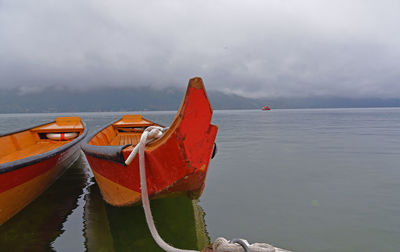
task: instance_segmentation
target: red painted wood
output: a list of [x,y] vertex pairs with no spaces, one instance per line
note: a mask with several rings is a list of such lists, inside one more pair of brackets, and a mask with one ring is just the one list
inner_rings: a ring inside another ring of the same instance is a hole
[[26,182],[46,172],[55,166],[61,163],[72,155],[72,153],[76,151],[77,147],[78,146],[74,146],[68,149],[64,152],[58,154],[54,156],[37,163],[23,167],[19,169],[4,173],[0,174],[0,193],[10,189]]
[[[218,128],[214,125],[210,124],[212,116],[212,110],[206,94],[204,88],[192,87],[189,86],[187,92],[183,110],[182,119],[176,129],[166,142],[154,149],[145,151],[147,182],[150,197],[162,191],[167,192],[201,191],[203,187]],[[93,170],[110,180],[125,187],[129,188],[140,193],[140,178],[139,171],[138,156],[136,156],[131,164],[127,167],[115,162],[109,161],[91,156],[87,154],[87,158]],[[128,157],[131,151],[123,150],[124,159]]]
[[51,169],[57,163],[58,155],[42,162],[27,166],[20,169],[1,174],[0,175],[0,193],[26,182],[37,176],[42,174]]

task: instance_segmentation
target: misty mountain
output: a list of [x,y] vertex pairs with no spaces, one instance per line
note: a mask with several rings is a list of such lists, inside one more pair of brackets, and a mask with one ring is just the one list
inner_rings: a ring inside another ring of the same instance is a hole
[[[177,110],[184,94],[184,90],[173,88],[158,90],[145,87],[137,87],[133,88],[100,88],[83,91],[78,91],[54,89],[49,89],[27,94],[22,94],[16,89],[4,89],[0,90],[0,113],[18,113],[41,112],[80,112],[103,111],[132,111],[155,110]],[[360,98],[324,97],[302,98],[263,98],[253,99],[231,94],[226,94],[221,92],[210,90],[208,95],[214,109],[258,109],[262,106],[267,104],[274,108],[333,108],[356,107],[400,107],[400,99]]]
[[[16,89],[6,89],[0,90],[0,113],[11,113],[48,112],[80,112],[103,111],[131,111],[154,110],[177,110],[186,91],[175,88],[171,88],[159,90],[144,87],[126,88],[119,88],[102,88],[80,91],[49,89],[27,94],[22,94]],[[259,107],[259,101],[235,95],[228,95],[221,92],[212,91],[208,93],[214,109],[242,109],[255,108]]]

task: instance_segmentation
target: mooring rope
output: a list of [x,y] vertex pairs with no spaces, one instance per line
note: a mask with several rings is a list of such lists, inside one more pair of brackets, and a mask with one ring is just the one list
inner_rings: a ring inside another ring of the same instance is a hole
[[[144,131],[139,142],[134,148],[131,153],[128,157],[125,162],[126,165],[128,165],[132,162],[138,151],[140,146],[143,145],[145,145],[156,139],[160,138],[164,133],[164,132],[168,130],[168,127],[163,128],[158,126],[148,126]],[[146,132],[145,138],[143,137]]]
[[[142,204],[144,209],[147,224],[154,241],[164,250],[168,252],[200,252],[195,250],[188,250],[175,248],[164,241],[159,234],[155,226],[153,217],[151,212],[147,186],[144,149],[146,144],[163,136],[164,132],[169,128],[164,128],[156,126],[150,126],[146,128],[141,136],[139,143],[135,146],[131,153],[126,160],[124,164],[129,165],[132,161],[138,152],[139,156],[139,163],[140,179]],[[233,239],[230,241],[220,237],[212,244],[212,252],[238,252],[242,251],[249,252],[289,252],[289,251],[276,248],[268,244],[262,243],[249,244],[245,239]]]
[[155,126],[151,126],[146,128],[141,136],[139,143],[137,144],[132,152],[127,159],[125,163],[128,165],[130,164],[137,153],[139,153],[139,164],[140,176],[141,192],[142,204],[144,209],[146,220],[148,226],[152,236],[156,243],[163,249],[168,252],[197,252],[192,250],[184,250],[175,248],[170,245],[163,240],[159,234],[155,226],[152,214],[151,212],[147,186],[145,164],[145,160],[144,151],[146,143],[147,143],[155,139],[160,138],[167,129]]

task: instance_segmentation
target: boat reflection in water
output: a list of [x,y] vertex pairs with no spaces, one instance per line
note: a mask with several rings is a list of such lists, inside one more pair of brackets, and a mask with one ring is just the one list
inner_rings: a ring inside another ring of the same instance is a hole
[[[145,216],[141,205],[126,207],[115,207],[105,203],[101,196],[97,184],[93,183],[88,189],[89,193],[86,196],[86,203],[84,212],[85,224],[85,228],[84,233],[86,241],[86,249],[89,251],[162,251],[154,241],[149,231],[145,220]],[[196,200],[192,200],[184,196],[152,200],[151,205],[152,213],[158,230],[161,236],[167,242],[175,247],[183,249],[195,249],[200,250],[207,246],[210,242],[205,226],[204,219],[204,213],[200,206],[199,207]]]
[[81,156],[53,185],[34,201],[13,217],[0,226],[0,251],[54,251],[52,245],[56,238],[63,234],[63,225],[68,217],[77,206],[79,196],[81,196],[88,180],[88,172],[81,167],[86,167]]

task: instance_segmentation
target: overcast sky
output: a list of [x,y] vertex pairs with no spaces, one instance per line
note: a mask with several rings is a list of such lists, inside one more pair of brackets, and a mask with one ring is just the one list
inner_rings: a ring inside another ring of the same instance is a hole
[[36,91],[49,86],[61,88],[65,87],[82,88],[97,86],[136,86],[147,85],[155,87],[177,86],[184,88],[189,78],[195,76],[202,76],[207,88],[231,92],[252,97],[301,96],[330,95],[352,97],[400,97],[400,0],[248,0],[244,1],[226,0],[80,0],[0,0],[0,87],[17,87],[24,93]]

